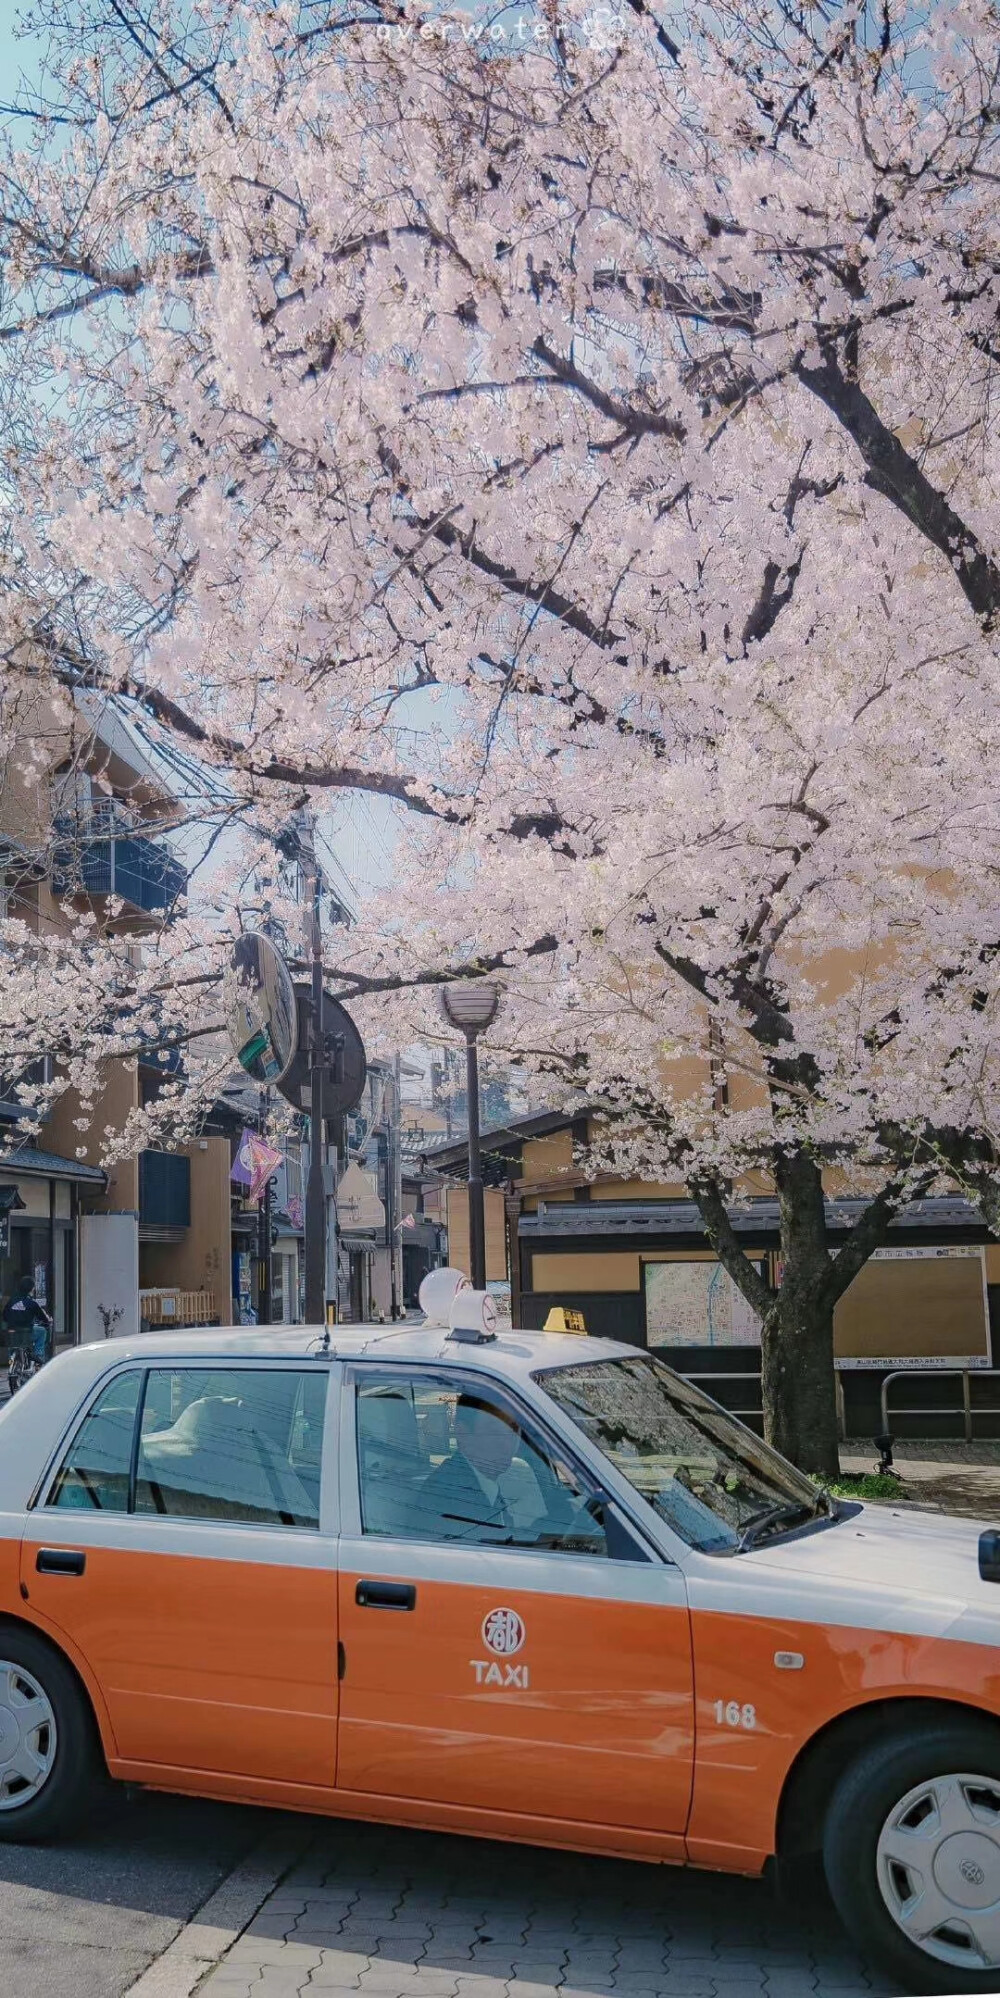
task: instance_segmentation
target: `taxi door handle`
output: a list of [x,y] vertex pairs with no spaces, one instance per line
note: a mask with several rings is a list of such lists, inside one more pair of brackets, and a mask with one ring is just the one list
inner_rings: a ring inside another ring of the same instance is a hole
[[379,1608],[400,1611],[412,1611],[416,1606],[416,1589],[413,1585],[384,1581],[362,1579],[357,1582],[355,1600],[358,1606]]
[[82,1550],[41,1548],[36,1555],[36,1571],[43,1574],[57,1574],[71,1576],[83,1575],[86,1567],[86,1554]]

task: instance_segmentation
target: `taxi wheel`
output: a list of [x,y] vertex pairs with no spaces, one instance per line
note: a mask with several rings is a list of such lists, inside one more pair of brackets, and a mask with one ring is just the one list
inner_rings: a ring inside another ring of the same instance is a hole
[[54,1836],[72,1826],[101,1771],[95,1725],[89,1704],[69,1666],[53,1648],[30,1631],[0,1626],[0,1841],[32,1842]]
[[958,1718],[891,1735],[851,1763],[834,1792],[826,1820],[823,1853],[829,1888],[841,1918],[860,1948],[911,1993],[996,1993],[1000,1980],[1000,1732],[975,1720]]

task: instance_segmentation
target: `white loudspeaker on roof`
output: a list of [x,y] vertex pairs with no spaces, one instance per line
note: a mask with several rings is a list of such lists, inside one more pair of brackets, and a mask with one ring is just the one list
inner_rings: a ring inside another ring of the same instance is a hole
[[419,1287],[418,1298],[419,1307],[424,1313],[428,1323],[445,1326],[451,1323],[451,1310],[457,1294],[461,1289],[469,1287],[469,1280],[460,1270],[450,1267],[443,1267],[431,1271],[424,1277]]

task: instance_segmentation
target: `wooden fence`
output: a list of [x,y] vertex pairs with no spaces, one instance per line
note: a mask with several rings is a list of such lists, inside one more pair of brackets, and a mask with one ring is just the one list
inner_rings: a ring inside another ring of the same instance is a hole
[[194,1327],[218,1322],[215,1295],[211,1290],[185,1290],[165,1287],[139,1290],[139,1309],[140,1321],[145,1319],[149,1325],[163,1328],[176,1327]]

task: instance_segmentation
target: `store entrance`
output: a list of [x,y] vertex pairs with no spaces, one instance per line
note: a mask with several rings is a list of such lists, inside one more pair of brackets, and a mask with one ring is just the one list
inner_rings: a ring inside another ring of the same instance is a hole
[[[22,1222],[12,1215],[9,1232],[9,1249],[0,1256],[0,1312],[23,1277],[31,1277],[38,1302],[54,1321],[54,1343],[56,1350],[73,1342],[73,1315],[72,1284],[73,1279],[72,1228],[58,1222],[50,1235],[49,1225],[43,1221]],[[0,1363],[6,1363],[6,1338],[0,1333]]]

